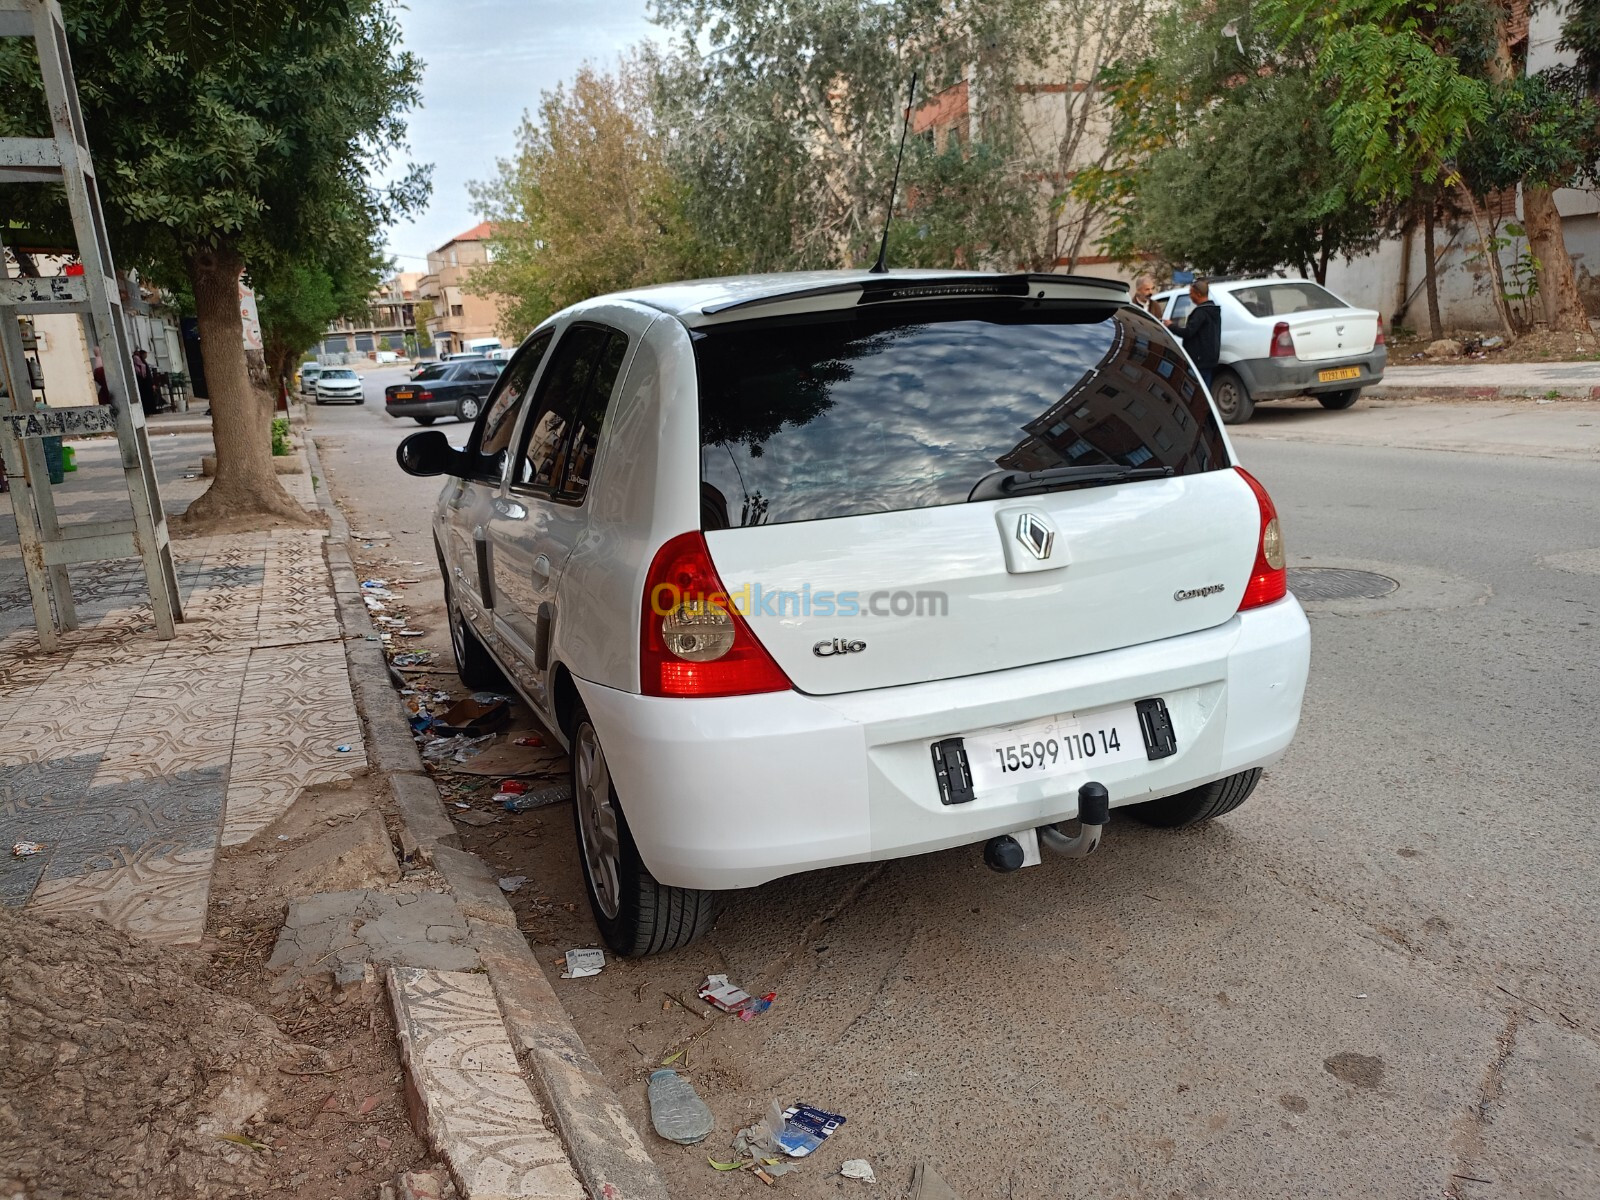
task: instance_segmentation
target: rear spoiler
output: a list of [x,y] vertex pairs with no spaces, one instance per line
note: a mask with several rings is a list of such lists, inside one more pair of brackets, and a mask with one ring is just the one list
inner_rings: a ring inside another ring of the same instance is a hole
[[1103,304],[1125,302],[1129,293],[1121,281],[1091,277],[1043,273],[989,275],[974,273],[945,276],[898,277],[887,275],[877,278],[852,280],[814,288],[774,294],[704,307],[698,315],[686,314],[683,323],[695,327],[748,318],[832,310],[881,303],[949,299],[1004,298],[1088,301]]

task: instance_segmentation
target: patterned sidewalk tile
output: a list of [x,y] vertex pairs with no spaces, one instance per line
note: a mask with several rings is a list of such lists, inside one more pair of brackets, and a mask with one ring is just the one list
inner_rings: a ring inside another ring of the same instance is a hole
[[470,1200],[493,1200],[540,1197],[581,1200],[585,1193],[572,1171],[559,1139],[545,1126],[543,1111],[519,1069],[490,985],[486,976],[392,967],[387,979],[396,1018],[403,1060],[410,1075],[430,1144],[445,1159]]
[[144,939],[175,946],[198,946],[203,933],[215,848],[191,848],[145,859],[132,865],[42,881],[33,897],[32,910],[44,914],[74,914],[94,916]]

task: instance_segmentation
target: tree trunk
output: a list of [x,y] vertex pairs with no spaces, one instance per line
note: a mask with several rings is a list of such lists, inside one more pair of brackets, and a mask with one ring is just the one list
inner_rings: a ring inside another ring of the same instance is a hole
[[1409,206],[1401,231],[1401,258],[1394,300],[1391,307],[1390,324],[1396,326],[1404,324],[1410,298],[1410,257],[1416,222],[1415,205]]
[[1499,255],[1497,222],[1487,224],[1483,215],[1469,187],[1462,183],[1459,190],[1467,205],[1469,213],[1479,237],[1479,242],[1491,279],[1492,297],[1505,334],[1509,340],[1515,340],[1518,333],[1510,312],[1503,270]]
[[1424,229],[1425,287],[1431,341],[1443,339],[1443,330],[1440,316],[1436,262],[1435,240],[1436,218],[1434,197],[1431,188],[1424,196]]
[[272,460],[270,438],[271,401],[252,388],[247,371],[238,289],[244,259],[230,246],[193,248],[186,256],[186,265],[194,295],[202,355],[209,392],[217,472],[209,490],[192,504],[185,516],[189,521],[261,516],[307,524],[308,514],[286,493],[278,481]]
[[1552,190],[1548,187],[1525,185],[1523,189],[1524,222],[1531,252],[1539,263],[1539,288],[1549,329],[1560,332],[1590,332],[1590,326],[1577,285],[1574,267],[1565,245],[1561,216],[1556,206]]

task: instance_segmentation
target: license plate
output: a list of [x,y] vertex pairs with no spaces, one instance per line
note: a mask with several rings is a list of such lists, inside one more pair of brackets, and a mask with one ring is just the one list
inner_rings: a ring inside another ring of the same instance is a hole
[[1321,370],[1318,375],[1319,381],[1324,382],[1358,378],[1361,372],[1359,367],[1347,367]]
[[394,394],[394,399],[399,400],[409,400],[413,398],[414,394],[412,391],[399,391]]
[[1146,760],[1148,755],[1135,705],[1082,714],[1063,714],[1038,722],[966,736],[964,742],[974,793],[980,793],[1008,785],[1065,775],[1081,775],[1100,767],[1130,760]]

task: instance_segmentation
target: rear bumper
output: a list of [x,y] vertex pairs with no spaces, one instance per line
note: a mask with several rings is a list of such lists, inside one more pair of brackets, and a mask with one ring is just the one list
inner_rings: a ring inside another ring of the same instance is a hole
[[428,401],[403,401],[386,403],[385,409],[388,415],[399,418],[413,418],[419,416],[452,416],[456,414],[457,408],[455,401],[447,399],[441,400],[436,399]]
[[[1280,398],[1306,394],[1314,395],[1376,385],[1382,381],[1387,359],[1387,347],[1377,346],[1367,354],[1328,360],[1304,361],[1292,358],[1253,359],[1223,364],[1238,372],[1251,398],[1256,400]],[[1327,381],[1319,380],[1320,371],[1356,368],[1360,374],[1350,379]]]
[[[1276,760],[1289,745],[1297,728],[1309,661],[1309,626],[1293,596],[1199,633],[1105,653],[973,677],[835,696],[812,696],[794,692],[709,700],[655,699],[578,680],[578,687],[602,741],[617,790],[643,860],[659,881],[675,886],[720,889],[754,886],[799,871],[932,852],[1075,816],[1077,787],[1092,777],[1108,786],[1115,807],[1153,799]],[[966,804],[946,806],[940,800],[930,757],[931,742],[980,730],[1154,697],[1166,699],[1178,741],[1178,753],[1156,761],[1134,761],[991,791]]]

